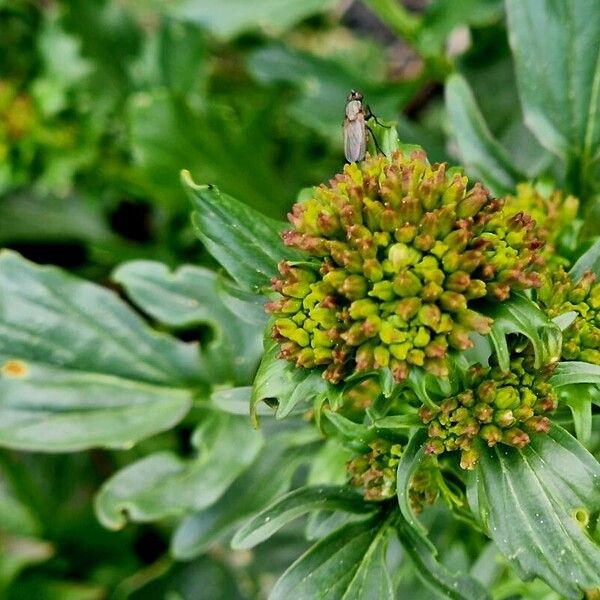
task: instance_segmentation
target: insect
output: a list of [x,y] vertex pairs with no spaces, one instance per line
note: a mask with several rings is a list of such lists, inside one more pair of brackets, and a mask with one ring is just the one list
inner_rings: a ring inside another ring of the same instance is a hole
[[368,139],[368,131],[373,136],[373,140],[378,151],[382,152],[371,129],[367,124],[367,121],[372,118],[377,123],[381,125],[375,116],[371,111],[369,105],[363,105],[363,94],[352,89],[347,97],[346,103],[344,125],[344,148],[345,156],[348,162],[354,162],[362,160],[366,152]]

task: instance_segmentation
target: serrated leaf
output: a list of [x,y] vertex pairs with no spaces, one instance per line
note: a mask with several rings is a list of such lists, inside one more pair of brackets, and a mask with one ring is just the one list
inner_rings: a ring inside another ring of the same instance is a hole
[[119,471],[103,485],[95,500],[96,514],[104,526],[113,529],[124,527],[128,519],[137,522],[146,522],[205,508],[218,500],[235,479],[253,462],[262,445],[262,436],[250,428],[246,419],[224,413],[213,412],[206,415],[201,424],[195,431],[192,438],[193,445],[199,449],[199,456],[191,460],[185,460],[170,452],[159,452],[138,461]]
[[173,426],[187,413],[194,395],[205,393],[197,346],[180,342],[166,335],[154,332],[112,292],[64,273],[55,268],[37,266],[8,251],[0,253],[0,445],[39,451],[71,451],[98,446],[128,446],[143,438]]
[[208,269],[186,265],[171,272],[165,264],[152,261],[132,261],[122,265],[113,274],[113,279],[123,286],[129,298],[146,313],[161,323],[176,328],[187,328],[201,324],[209,326],[212,330],[211,340],[205,345],[201,345],[202,365],[206,379],[212,382],[230,381],[236,383],[247,383],[256,368],[262,349],[262,333],[267,319],[263,310],[258,319],[253,305],[244,306],[239,300],[239,310],[251,313],[255,317],[253,326],[228,308],[221,298],[225,293],[220,286],[218,275]]
[[499,196],[514,192],[517,183],[526,179],[512,163],[507,152],[492,135],[477,105],[472,92],[466,80],[460,74],[454,74],[448,79],[445,90],[446,106],[462,160],[469,171],[488,186],[494,194]]
[[319,541],[294,563],[289,568],[277,582],[268,600],[314,600],[318,599],[337,600],[394,600],[394,588],[386,564],[386,556],[389,522],[377,518],[365,522],[349,524]]
[[508,0],[506,4],[509,24],[509,37],[515,61],[517,80],[526,123],[543,145],[565,160],[576,158],[587,166],[597,159],[600,140],[600,63],[598,55],[600,44],[600,13],[594,0],[531,0],[527,2]]
[[535,356],[535,368],[540,368],[544,365],[555,362],[559,359],[560,355],[562,337],[559,327],[533,302],[521,294],[513,294],[508,301],[495,304],[485,313],[494,319],[489,337],[494,347],[497,357],[499,366],[504,370],[509,370],[510,358],[510,353],[508,349],[507,335],[517,333],[526,337],[530,340]]
[[[532,436],[531,443],[521,450],[501,445],[484,449],[475,475],[470,482],[471,494],[477,497],[483,522],[487,524],[490,535],[522,579],[541,578],[565,598],[579,599],[584,590],[598,586],[600,569],[600,544],[592,536],[593,520],[600,509],[600,465],[575,439],[557,425],[553,425],[551,433]],[[591,519],[586,528],[585,518]]]
[[376,509],[375,505],[365,502],[355,489],[342,486],[309,486],[296,489],[274,502],[256,515],[237,531],[232,541],[232,547],[236,549],[243,549],[252,548],[270,537],[283,526],[301,516],[316,510],[337,510],[360,514],[366,514]]
[[185,517],[179,524],[174,534],[171,544],[171,550],[174,556],[181,560],[188,560],[206,551],[211,544],[234,528],[244,519],[263,508],[289,489],[292,477],[297,468],[313,458],[312,446],[305,444],[295,444],[290,438],[289,432],[283,432],[269,439],[257,458],[248,470],[243,473],[231,486],[219,501],[210,507]]
[[197,234],[211,254],[243,288],[256,292],[269,286],[271,278],[277,275],[277,264],[283,259],[300,260],[304,257],[297,252],[285,247],[279,235],[287,228],[285,223],[271,219],[252,209],[210,185],[198,185],[193,182],[188,172],[184,170],[182,177],[194,209],[192,220]]
[[569,272],[569,274],[574,282],[578,282],[585,273],[589,271],[593,272],[598,277],[600,277],[600,240],[598,240],[577,260]]

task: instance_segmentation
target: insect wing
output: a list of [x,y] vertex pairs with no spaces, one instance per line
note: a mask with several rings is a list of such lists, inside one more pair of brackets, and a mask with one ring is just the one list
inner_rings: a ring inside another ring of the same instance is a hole
[[344,125],[344,150],[346,159],[350,162],[355,162],[363,159],[366,151],[367,136],[366,131],[364,115],[359,113],[353,121],[346,118]]

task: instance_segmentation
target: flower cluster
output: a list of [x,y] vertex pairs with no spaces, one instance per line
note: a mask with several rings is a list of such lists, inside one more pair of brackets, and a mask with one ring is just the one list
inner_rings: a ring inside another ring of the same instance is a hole
[[469,189],[467,177],[458,169],[448,169],[447,164],[429,164],[424,153],[415,151],[409,157],[397,151],[392,157],[378,156],[365,159],[361,164],[351,164],[327,186],[320,186],[309,200],[295,205],[289,218],[294,228],[283,235],[285,244],[305,252],[308,260],[301,263],[281,262],[279,268],[281,276],[273,281],[273,289],[283,296],[266,307],[275,317],[271,335],[281,344],[281,356],[300,367],[324,366],[324,378],[336,384],[351,373],[389,367],[397,381],[405,380],[412,366],[419,366],[442,378],[449,372],[446,361],[448,348],[464,350],[471,346],[470,332],[488,333],[492,321],[477,310],[477,299],[506,300],[512,291],[538,287],[539,241],[533,236],[534,221],[521,211],[508,217],[500,200],[493,199],[479,183]]
[[[402,446],[391,442],[383,438],[378,438],[369,444],[370,450],[355,457],[347,465],[347,470],[351,477],[351,485],[362,488],[365,499],[372,501],[381,501],[393,497],[396,493],[397,468],[402,452]],[[425,505],[433,504],[439,495],[439,490],[435,478],[439,468],[425,460],[417,470],[410,483],[409,492],[409,497],[412,508],[417,512],[421,511]]]
[[564,313],[572,311],[577,315],[572,324],[563,332],[562,357],[566,360],[579,360],[600,365],[600,284],[593,273],[587,272],[576,282],[561,268],[547,275],[542,286],[538,291],[538,299],[550,317],[554,318]]
[[441,454],[447,451],[461,450],[461,468],[472,469],[477,463],[480,451],[474,440],[481,439],[490,447],[500,443],[521,448],[530,442],[529,433],[543,433],[550,429],[550,421],[546,415],[557,407],[557,398],[547,379],[551,371],[551,367],[536,372],[531,368],[529,356],[512,359],[509,371],[504,371],[497,367],[485,368],[478,365],[469,370],[465,391],[444,400],[435,409],[428,406],[422,407],[419,413],[424,423],[428,424],[428,441],[425,450],[430,454]]

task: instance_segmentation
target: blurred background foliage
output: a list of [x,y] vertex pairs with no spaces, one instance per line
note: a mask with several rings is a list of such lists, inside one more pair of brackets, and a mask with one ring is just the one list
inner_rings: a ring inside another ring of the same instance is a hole
[[[135,258],[159,260],[173,267],[186,262],[212,267],[213,263],[191,232],[188,201],[178,179],[181,168],[189,169],[197,182],[209,182],[270,216],[283,217],[301,189],[327,180],[343,166],[341,128],[345,99],[349,89],[359,89],[379,118],[396,121],[401,141],[424,145],[433,161],[465,159],[471,172],[503,191],[523,177],[560,179],[564,174],[523,123],[508,42],[503,1],[493,0],[207,0],[0,0],[0,246],[12,248],[38,263],[56,264],[103,284],[117,264]],[[155,525],[132,525],[117,534],[101,528],[93,514],[92,499],[102,482],[117,470],[155,450],[173,450],[186,457],[193,452],[189,439],[197,415],[191,413],[178,428],[144,441],[128,452],[95,450],[73,455],[42,455],[0,450],[0,595],[15,599],[188,598],[212,600],[262,598],[277,576],[305,546],[300,530],[289,529],[252,553],[234,552],[217,543],[191,562],[177,562],[169,554],[170,519]],[[443,562],[454,567],[468,567],[485,542],[480,534],[457,535],[450,530],[461,526],[442,513],[433,515]],[[527,588],[508,572],[496,597],[554,598],[545,586],[531,583]],[[474,145],[484,132],[508,166],[500,173],[486,171]],[[413,598],[430,598],[411,573],[399,572]],[[469,116],[444,99],[445,83],[455,72],[464,76],[449,89]],[[476,133],[457,142],[451,130],[461,126]],[[504,570],[502,563],[482,561],[480,569]],[[200,332],[179,331],[184,340]]]

